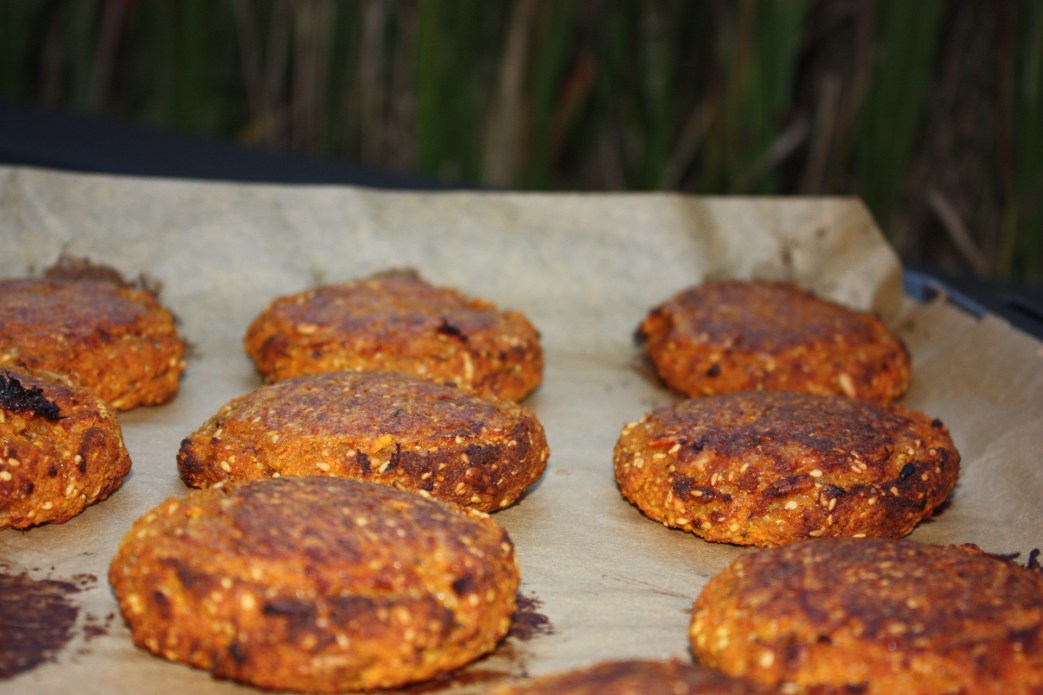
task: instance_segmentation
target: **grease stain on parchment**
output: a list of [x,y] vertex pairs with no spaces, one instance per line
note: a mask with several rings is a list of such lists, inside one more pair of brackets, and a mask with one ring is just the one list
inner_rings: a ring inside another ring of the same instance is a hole
[[80,593],[93,588],[99,583],[93,574],[77,574],[67,579],[33,579],[28,572],[5,563],[0,563],[0,679],[8,679],[54,660],[77,634],[82,634],[86,642],[107,632],[113,615],[100,619],[89,613],[82,613],[75,596]]
[[524,651],[518,648],[519,643],[526,642],[544,634],[554,634],[553,626],[548,617],[538,611],[543,603],[533,595],[527,596],[519,592],[516,597],[516,607],[508,634],[493,653],[478,663],[466,668],[420,683],[409,686],[398,692],[414,695],[440,692],[453,688],[491,684],[508,679],[526,675],[526,667]]

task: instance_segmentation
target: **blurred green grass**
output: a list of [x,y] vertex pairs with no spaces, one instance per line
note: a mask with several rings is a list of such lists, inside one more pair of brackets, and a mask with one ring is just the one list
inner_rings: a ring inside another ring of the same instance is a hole
[[0,0],[0,96],[304,153],[342,158],[474,185],[536,190],[673,190],[706,194],[855,195],[865,201],[904,259],[961,273],[1033,281],[1043,280],[1043,6],[1038,0],[679,0],[354,0]]

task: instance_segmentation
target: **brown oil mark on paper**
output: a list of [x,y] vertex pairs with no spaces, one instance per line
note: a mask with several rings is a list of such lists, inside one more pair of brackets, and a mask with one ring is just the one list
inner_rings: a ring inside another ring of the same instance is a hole
[[470,667],[407,687],[400,692],[416,695],[422,693],[435,693],[453,688],[491,684],[508,679],[528,675],[524,652],[515,646],[515,642],[526,642],[542,634],[553,634],[553,627],[548,617],[539,612],[542,602],[534,596],[528,596],[518,593],[516,597],[516,610],[512,617],[511,626],[507,636],[492,654]]
[[[69,580],[51,579],[32,579],[27,571],[19,571],[5,564],[0,564],[0,679],[7,679],[49,661],[53,661],[75,634],[81,609],[71,597],[97,585],[97,577],[89,574],[77,574]],[[108,626],[88,615],[84,633],[90,638],[106,632]]]
[[527,641],[540,634],[553,634],[553,626],[548,617],[536,610],[542,606],[542,602],[534,596],[525,596],[519,593],[516,598],[517,608],[512,618],[512,623],[508,637],[523,641]]
[[[1043,552],[1040,548],[1032,548],[1029,552],[1025,561],[1021,563],[1020,558],[1024,555],[1020,552],[994,554],[994,556],[1007,561],[1024,566],[1028,569],[1043,573],[1043,564],[1040,560],[1040,557]],[[968,544],[969,547],[975,550],[980,550],[976,545]]]
[[406,687],[398,692],[414,695],[440,692],[452,688],[457,688],[469,686],[491,684],[509,677],[510,674],[496,670],[476,668],[468,668],[468,669],[441,675],[429,680]]

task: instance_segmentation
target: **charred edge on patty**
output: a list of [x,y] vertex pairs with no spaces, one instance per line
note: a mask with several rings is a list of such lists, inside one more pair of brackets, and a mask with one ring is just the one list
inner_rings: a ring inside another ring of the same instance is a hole
[[647,344],[648,340],[648,335],[644,332],[640,326],[636,329],[635,329],[632,335],[632,340],[633,344],[637,347],[642,347]]
[[[45,279],[72,282],[82,281],[107,282],[120,287],[145,292],[151,296],[159,302],[163,286],[160,281],[142,274],[131,280],[126,279],[119,270],[108,265],[97,263],[85,257],[77,257],[62,253],[51,267],[44,269],[42,275]],[[184,358],[189,359],[200,356],[196,345],[181,336],[184,347]],[[172,311],[169,307],[165,307],[177,327],[182,323],[180,316]]]
[[205,470],[203,461],[193,455],[191,448],[193,441],[191,438],[184,438],[181,443],[177,458],[177,464],[181,477],[186,481],[190,478],[194,479],[202,474]]
[[463,342],[467,342],[468,338],[466,334],[458,327],[452,324],[443,316],[440,323],[436,330],[438,333],[455,338]]
[[390,454],[390,457],[385,470],[388,471],[393,470],[401,461],[401,443],[396,443],[394,452]]
[[0,406],[12,412],[26,412],[34,415],[38,415],[50,421],[58,421],[61,417],[59,406],[45,397],[41,388],[37,387],[26,389],[15,376],[0,374]]
[[371,473],[371,466],[369,458],[364,452],[358,451],[356,457],[356,459],[362,473],[367,476]]
[[154,279],[141,275],[132,280],[127,280],[116,268],[103,264],[97,263],[85,257],[77,257],[62,253],[53,265],[43,271],[43,278],[54,280],[77,281],[106,281],[118,286],[144,291],[158,299],[162,288],[161,283]]
[[[1033,548],[1029,553],[1024,565],[1025,568],[1043,573],[1043,565],[1040,561],[1041,549],[1037,548]],[[1011,563],[1018,564],[1018,558],[1022,555],[1021,551],[1020,552],[1006,553],[992,554],[993,556]],[[963,545],[978,549],[974,544],[965,544]]]

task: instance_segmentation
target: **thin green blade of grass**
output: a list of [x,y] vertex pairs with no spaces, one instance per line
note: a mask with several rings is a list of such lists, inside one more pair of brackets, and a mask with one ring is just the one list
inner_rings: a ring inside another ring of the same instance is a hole
[[730,4],[712,5],[711,14],[706,23],[705,36],[712,48],[704,67],[706,86],[703,97],[707,115],[705,141],[701,156],[697,162],[698,178],[697,191],[703,193],[718,193],[726,189],[730,142],[729,110],[730,103],[725,85],[730,80],[726,70],[732,63],[730,47],[734,42],[738,29],[734,6]]
[[510,186],[520,174],[520,159],[525,149],[523,144],[526,110],[525,80],[527,69],[531,61],[531,43],[539,0],[515,0],[502,33],[502,50],[496,58],[494,87],[484,111],[481,182],[497,187]]
[[131,31],[124,49],[125,55],[126,85],[124,95],[128,112],[135,113],[140,121],[151,126],[169,127],[170,100],[172,92],[173,73],[176,69],[177,62],[174,37],[170,29],[174,20],[174,8],[168,3],[157,3],[142,7],[130,17]]
[[416,141],[417,165],[423,173],[454,179],[478,171],[477,149],[461,136],[464,132],[469,136],[481,132],[475,120],[472,87],[473,65],[458,62],[461,56],[474,55],[476,31],[480,5],[470,0],[455,2],[429,0],[420,4],[417,19],[416,52],[414,56],[416,100],[414,129]]
[[629,97],[632,66],[629,50],[633,42],[633,26],[623,5],[608,5],[608,11],[598,18],[595,39],[590,42],[596,68],[589,112],[586,116],[586,124],[582,129],[593,134],[590,147],[596,160],[596,179],[600,187],[621,188],[626,186],[629,170],[627,159],[628,124],[632,119],[633,99]]
[[148,112],[152,114],[155,124],[187,131],[205,132],[205,122],[199,117],[204,107],[201,101],[207,97],[201,83],[204,63],[202,37],[206,15],[204,9],[209,4],[194,0],[186,0],[176,6],[161,2],[150,6],[147,34],[136,47],[135,59],[142,70],[138,78],[145,81],[151,73],[153,89],[144,90],[149,103]]
[[644,107],[644,134],[640,165],[635,179],[637,187],[643,189],[661,188],[676,124],[676,100],[673,93],[680,47],[671,31],[672,14],[662,6],[653,6],[636,18],[637,22],[642,74],[641,88],[639,95]]
[[[347,80],[343,100],[346,105],[344,127],[347,132],[343,153],[347,156],[355,155],[366,161],[379,161],[385,143],[394,127],[394,114],[389,111],[390,97],[396,86],[392,79],[397,73],[394,35],[396,27],[402,32],[402,19],[397,25],[384,0],[369,0],[358,5],[360,26],[358,43],[353,47],[352,56],[356,66]],[[409,153],[402,153],[406,159]]]
[[531,71],[528,83],[528,136],[526,140],[526,162],[523,168],[522,186],[531,189],[545,189],[551,186],[558,144],[554,140],[554,115],[557,111],[560,89],[572,57],[571,40],[575,35],[575,26],[578,4],[572,0],[549,3],[542,6],[533,43]]
[[424,174],[438,176],[445,157],[444,134],[448,127],[446,102],[453,97],[442,93],[442,75],[446,69],[445,45],[440,41],[443,35],[442,17],[444,5],[434,2],[423,2],[417,8],[415,50],[413,61],[414,87],[415,91],[413,116],[415,161],[417,169]]
[[1001,245],[1001,272],[1034,281],[1043,280],[1043,205],[1040,201],[1043,197],[1043,3],[1027,1],[1018,6],[1018,36],[1015,42],[1014,69],[1010,82],[1014,92],[1010,96],[1012,106],[1014,150],[1012,180],[1004,212]]
[[307,3],[293,4],[293,67],[291,75],[292,85],[290,100],[291,146],[296,150],[313,154],[321,153],[330,105],[326,86],[329,78],[331,42],[333,36],[335,4],[332,0],[313,0]]
[[765,95],[764,99],[767,109],[766,115],[769,124],[793,103],[794,89],[805,22],[810,6],[808,0],[775,0],[760,4],[755,29],[759,51],[759,63],[764,77],[758,85],[760,91]]
[[859,192],[880,223],[888,230],[900,198],[906,171],[917,135],[923,125],[922,118],[927,97],[931,93],[934,58],[944,12],[944,4],[937,0],[922,0],[912,3],[901,0],[886,0],[879,5],[878,45],[879,54],[872,75],[866,102],[859,119],[859,140],[855,165]]
[[95,0],[86,1],[63,6],[63,18],[70,41],[64,46],[63,70],[69,85],[69,92],[76,108],[89,112],[91,81],[91,66],[93,62],[95,41],[97,36],[97,21],[99,13],[99,2]]
[[485,126],[485,115],[492,105],[496,72],[493,66],[506,30],[505,16],[500,11],[491,11],[485,0],[472,0],[462,3],[458,1],[456,6],[463,7],[456,12],[457,31],[464,39],[454,43],[454,72],[461,75],[459,110],[453,124],[455,128],[454,139],[460,158],[461,179],[469,183],[480,182],[483,165],[483,130]]
[[710,117],[706,96],[711,75],[705,67],[712,64],[713,47],[706,39],[713,15],[708,2],[688,2],[683,0],[671,6],[668,20],[671,24],[669,38],[674,45],[673,55],[676,62],[672,82],[668,86],[671,100],[670,129],[667,157],[657,173],[657,188],[700,190],[695,164],[705,144],[705,137]]
[[769,149],[783,135],[793,99],[794,84],[801,43],[803,19],[808,9],[808,2],[789,0],[773,0],[769,2],[743,3],[742,12],[748,15],[742,23],[742,34],[738,44],[742,52],[735,59],[746,63],[734,66],[733,73],[737,75],[732,98],[735,106],[730,111],[737,128],[734,154],[729,167],[729,188],[740,192],[773,193],[778,191],[777,175],[767,173],[778,163],[766,158]]
[[326,106],[322,112],[322,139],[319,150],[325,155],[334,156],[344,149],[350,130],[346,125],[350,118],[344,93],[350,90],[350,76],[357,74],[358,64],[357,58],[359,51],[352,48],[361,44],[362,6],[356,3],[334,3],[331,9],[332,15],[328,48],[324,57],[326,78],[322,87]]
[[716,38],[714,75],[710,79],[705,101],[711,115],[700,173],[703,191],[769,193],[778,190],[777,177],[769,172],[778,163],[766,158],[776,140],[783,135],[793,94],[802,38],[803,21],[810,5],[804,1],[771,0],[763,2],[745,0],[741,3],[720,5],[716,16],[716,26],[710,31]]
[[47,6],[45,0],[1,0],[0,5],[0,93],[10,98],[22,98],[31,97],[31,83],[29,78],[36,69],[35,63],[40,59],[34,50],[44,27]]

